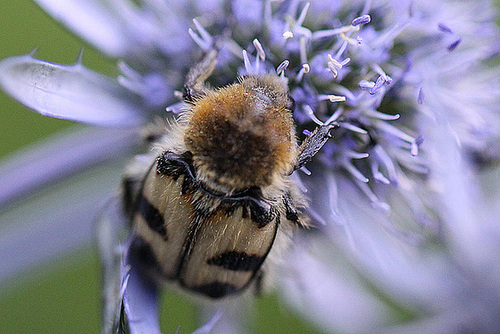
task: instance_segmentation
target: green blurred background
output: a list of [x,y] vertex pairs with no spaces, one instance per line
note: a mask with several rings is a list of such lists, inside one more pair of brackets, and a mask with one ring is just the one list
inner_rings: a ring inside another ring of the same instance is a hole
[[[14,278],[0,288],[0,333],[100,333],[100,266],[95,246],[69,254],[65,258],[57,259]],[[75,37],[54,21],[30,0],[0,0],[0,59],[15,55],[25,54],[38,47],[37,58],[65,64],[74,63],[80,49],[84,47],[84,65],[110,75],[116,75],[117,71],[114,62],[107,59]],[[71,122],[47,118],[30,111],[0,92],[0,159],[14,152],[20,148],[50,136],[59,130],[76,125]],[[292,314],[273,295],[259,299],[255,333],[314,333],[318,332]],[[188,333],[196,328],[196,313],[190,303],[166,293],[163,302],[162,327],[164,333],[173,333],[179,324],[183,324],[181,333]]]

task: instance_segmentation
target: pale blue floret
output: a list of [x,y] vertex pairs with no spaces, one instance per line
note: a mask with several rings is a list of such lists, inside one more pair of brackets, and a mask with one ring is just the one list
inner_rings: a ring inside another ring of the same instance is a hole
[[[381,332],[420,333],[431,327],[434,332],[456,332],[463,329],[485,333],[499,329],[500,291],[498,272],[500,249],[498,180],[483,179],[495,185],[483,190],[481,163],[497,163],[500,156],[500,77],[497,69],[485,66],[500,50],[500,34],[495,23],[496,15],[489,1],[360,1],[232,1],[234,18],[227,20],[229,13],[221,1],[75,1],[36,0],[43,9],[102,52],[118,60],[119,78],[109,78],[85,68],[80,61],[73,65],[59,65],[35,59],[33,54],[9,58],[0,62],[0,86],[18,101],[42,114],[102,126],[123,127],[127,130],[86,130],[25,153],[42,152],[38,161],[45,171],[37,177],[23,155],[0,166],[2,188],[0,204],[4,206],[42,186],[81,171],[94,164],[110,164],[125,158],[135,145],[138,128],[157,115],[173,117],[184,109],[178,98],[186,72],[198,56],[216,46],[221,57],[210,83],[218,87],[235,81],[239,75],[275,72],[287,82],[295,104],[294,117],[300,134],[308,136],[317,125],[338,122],[332,138],[308,167],[293,175],[312,202],[308,211],[319,233],[300,233],[281,271],[283,279],[278,288],[285,301],[328,332],[365,332],[378,328]],[[132,332],[158,332],[157,292],[142,283],[137,273],[126,265],[126,243],[106,233],[102,243],[113,250],[113,256],[102,259],[117,264],[108,284],[118,284]],[[208,322],[198,333],[239,328],[236,303],[205,311]],[[81,244],[90,238],[90,222],[76,221],[85,233],[72,238]],[[55,243],[47,254],[37,254],[35,262],[69,247]],[[25,267],[3,267],[0,280]],[[59,236],[62,219],[55,209],[53,226]],[[95,214],[95,202],[78,209]],[[68,158],[55,153],[68,149],[76,153]],[[404,314],[410,319],[399,324],[395,314]],[[13,231],[6,235],[17,241],[23,234]],[[16,213],[8,212],[0,217],[15,221]],[[108,318],[120,317],[111,306]],[[13,244],[0,240],[0,247]],[[96,190],[91,186],[81,194]]]

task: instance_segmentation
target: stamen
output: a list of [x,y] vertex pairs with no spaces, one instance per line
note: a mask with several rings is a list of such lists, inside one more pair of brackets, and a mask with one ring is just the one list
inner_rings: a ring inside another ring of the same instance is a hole
[[346,96],[346,100],[347,100],[351,103],[357,100],[357,97],[350,90],[343,86],[338,86],[334,89],[344,96]]
[[412,156],[417,156],[419,151],[418,146],[416,142],[412,142],[411,144],[411,148],[410,152]]
[[392,182],[397,184],[398,182],[397,177],[396,168],[392,160],[389,155],[384,149],[381,145],[376,145],[373,150],[376,156],[383,165],[387,171],[389,178]]
[[333,76],[335,79],[338,75],[337,67],[336,69],[335,66],[332,62],[328,62],[328,68],[333,75]]
[[346,97],[345,96],[329,95],[329,101],[333,103],[338,102],[344,102],[346,101]]
[[342,68],[344,63],[348,63],[350,60],[348,57],[347,62],[344,60],[342,63],[333,58],[329,53],[328,55],[328,61],[327,66],[328,64],[328,69],[333,73],[334,77],[335,78],[336,78],[338,73],[337,69],[341,69]]
[[285,60],[277,67],[276,72],[279,75],[283,74],[285,70],[286,70],[289,65],[289,61],[287,60]]
[[[341,55],[343,54],[347,47],[348,43],[345,41],[344,41],[339,49],[335,55],[335,58],[340,59]],[[349,59],[350,61],[350,58],[346,58]]]
[[196,19],[193,19],[193,23],[194,23],[199,35],[194,32],[191,28],[187,30],[189,34],[196,44],[204,51],[209,51],[212,47],[213,43],[213,39],[212,37],[203,27]]
[[318,125],[324,125],[324,123],[317,118],[314,114],[314,112],[312,108],[308,105],[305,105],[302,107],[305,112],[311,119],[314,122]]
[[410,153],[414,156],[418,155],[418,146],[416,142],[416,139],[396,128],[385,122],[379,121],[378,121],[374,124],[381,130],[393,135],[402,140],[410,144],[411,146]]
[[273,20],[272,13],[271,0],[267,0],[265,1],[264,10],[264,21],[267,28],[270,29],[270,28],[272,24],[272,18]]
[[296,25],[301,26],[302,26],[303,23],[307,14],[307,12],[310,6],[310,2],[307,2],[302,10],[300,16],[299,14],[299,18],[296,21]]
[[334,66],[338,68],[342,68],[342,64],[335,59],[329,54],[328,53],[328,58],[329,62],[331,62]]
[[378,64],[373,64],[375,65],[372,65],[373,70],[378,74],[383,77],[384,81],[386,81],[388,80],[388,76]]
[[365,2],[362,10],[361,13],[365,14],[366,12],[366,14],[370,11],[372,4],[372,0],[365,0]]
[[369,186],[365,183],[356,182],[357,185],[360,189],[369,199],[374,206],[384,211],[384,212],[388,212],[390,211],[390,207],[387,203],[380,201],[377,196],[373,193]]
[[307,62],[306,45],[306,39],[305,37],[301,37],[299,40],[300,46],[300,60],[302,64],[308,63]]
[[303,165],[300,169],[302,172],[309,176],[312,175],[311,171],[310,171],[304,166]]
[[243,50],[242,52],[244,63],[245,68],[247,73],[250,74],[255,74],[252,67],[246,50]]
[[345,26],[338,28],[334,29],[322,30],[316,31],[312,33],[311,38],[313,40],[317,40],[322,38],[331,37],[354,30],[352,26]]
[[341,127],[354,132],[361,134],[367,134],[367,131],[350,123],[346,122],[341,122],[339,123],[340,127]]
[[450,52],[456,49],[457,46],[461,43],[462,39],[463,38],[458,38],[457,40],[452,43],[447,47],[448,51],[450,51]]
[[390,182],[379,170],[379,166],[377,162],[373,159],[370,160],[370,165],[372,173],[372,174],[374,177],[374,179],[384,184],[390,184]]
[[374,86],[369,90],[370,95],[375,95],[385,83],[386,81],[385,76],[381,75],[377,78],[377,79]]
[[266,56],[265,52],[261,44],[258,40],[259,39],[254,39],[253,41],[253,45],[255,46],[257,53],[258,57],[260,57],[264,62],[266,58]]
[[452,29],[443,23],[438,23],[438,26],[439,30],[444,31],[442,32],[453,34],[453,33]]
[[364,159],[369,157],[370,156],[368,153],[364,152],[365,153],[359,152],[357,152],[349,149],[345,149],[344,154],[346,156],[352,159]]
[[382,78],[383,79],[383,83],[388,84],[392,83],[392,78],[384,72],[382,68],[377,64],[374,64],[372,67],[375,72],[379,74]]
[[342,108],[338,108],[328,119],[325,123],[326,124],[330,124],[338,119],[343,113],[344,109]]
[[420,174],[424,174],[424,175],[429,173],[429,168],[422,162],[416,159],[415,157],[411,157],[406,154],[399,154],[397,159],[400,164],[406,168],[416,173]]
[[340,224],[345,225],[345,219],[340,213],[340,209],[338,205],[338,188],[337,183],[332,173],[327,173],[326,176],[327,187],[328,191],[329,207],[331,213],[334,219]]
[[338,102],[344,102],[346,101],[346,97],[345,96],[331,95],[327,95],[322,94],[318,95],[318,100],[328,100],[333,103]]
[[358,87],[363,90],[368,90],[372,89],[375,85],[376,84],[372,81],[362,80],[358,82]]
[[208,43],[212,44],[213,40],[212,36],[209,34],[199,22],[197,19],[193,19],[193,22],[202,39]]
[[308,39],[311,39],[312,34],[311,30],[308,29],[304,27],[300,26],[295,26],[293,30],[294,30],[294,32],[300,35],[304,36]]
[[344,59],[340,64],[342,65],[342,67],[348,64],[351,60],[351,58],[347,57],[349,58]]
[[348,36],[344,33],[341,33],[340,36],[343,39],[348,43],[352,45],[360,44],[358,43],[360,42],[356,39],[354,39]]
[[365,115],[370,117],[382,120],[393,121],[391,120],[396,120],[400,118],[400,114],[392,115],[387,114],[380,112],[376,110],[371,109],[367,109],[362,112],[365,114]]
[[352,26],[356,26],[369,23],[371,20],[371,19],[370,15],[363,15],[361,16],[356,18],[351,22]]
[[390,183],[390,182],[380,171],[376,170],[373,172],[374,179],[386,185],[389,185]]
[[309,64],[305,63],[307,64],[303,64],[301,69],[297,75],[296,80],[298,82],[300,82],[302,79],[304,74],[308,73],[310,72],[310,68]]
[[293,38],[293,36],[294,36],[292,31],[286,31],[283,33],[283,37],[286,39]]
[[369,182],[369,179],[364,176],[351,162],[349,159],[345,158],[342,162],[342,166],[357,180],[361,182],[365,183]]
[[391,28],[387,30],[374,40],[372,40],[370,44],[372,48],[376,48],[390,41],[391,41],[405,29],[410,24],[409,21],[407,23],[401,24],[395,23]]

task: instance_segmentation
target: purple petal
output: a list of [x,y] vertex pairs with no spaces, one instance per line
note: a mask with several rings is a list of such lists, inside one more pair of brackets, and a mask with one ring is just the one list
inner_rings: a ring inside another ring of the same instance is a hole
[[207,303],[203,304],[201,308],[201,314],[202,322],[206,322],[203,326],[192,333],[195,334],[221,333],[228,334],[241,334],[248,333],[252,325],[251,325],[253,310],[253,297],[243,295],[235,298],[224,300],[218,303],[211,304]]
[[146,281],[142,278],[141,274],[136,266],[131,266],[129,273],[129,277],[123,301],[128,321],[128,326],[131,334],[137,334],[141,333],[148,334],[157,334],[161,333],[159,327],[158,313],[159,309],[158,294],[157,287]]
[[[118,6],[111,1],[83,0],[85,1],[71,0],[60,1],[54,0],[35,0],[35,2],[54,18],[87,41],[109,55],[115,57],[122,57],[128,54],[130,49],[134,47],[134,43],[130,39],[128,32],[128,24],[119,13]],[[124,5],[126,1],[122,1]]]
[[[287,260],[289,271],[283,274],[284,282],[281,286],[281,292],[285,300],[291,307],[305,316],[328,332],[337,332],[358,333],[367,332],[379,325],[382,320],[389,316],[389,310],[374,296],[366,292],[361,280],[353,275],[351,269],[342,264],[342,260],[337,262],[334,267],[321,260],[307,248],[297,245]],[[335,257],[340,260],[339,254],[330,254],[330,257]],[[319,248],[315,250],[321,253]],[[351,274],[345,274],[351,270]]]
[[215,325],[220,319],[223,315],[223,311],[219,310],[221,311],[216,312],[208,322],[204,325],[193,332],[191,333],[194,334],[209,334],[213,329]]
[[89,246],[94,235],[93,221],[103,204],[112,194],[121,177],[116,171],[117,166],[109,167],[94,170],[82,177],[52,189],[41,196],[5,211],[0,214],[0,278],[0,282],[16,274],[42,264],[52,259],[65,255],[69,252],[80,249],[85,246]]
[[119,129],[86,128],[82,129],[73,128],[65,132],[56,135],[44,142],[35,144],[22,152],[18,152],[10,158],[5,159],[0,165],[0,183],[2,187],[0,193],[0,209],[13,201],[26,196],[45,185],[67,177],[93,165],[106,161],[124,159],[134,146],[137,135],[135,131]]
[[35,59],[30,55],[13,57],[0,61],[0,86],[9,94],[23,104],[46,116],[78,121],[102,126],[119,127],[139,126],[143,123],[144,117],[132,94],[121,86],[114,80],[85,68],[79,63],[72,65],[61,65]]
[[127,223],[128,221],[123,213],[123,206],[121,201],[118,197],[109,201],[108,205],[99,217],[96,231],[96,235],[103,271],[103,318],[102,333],[115,333],[121,324],[120,318],[122,309],[123,287],[127,285],[129,276],[124,262],[126,257],[126,247],[123,238],[129,234]]

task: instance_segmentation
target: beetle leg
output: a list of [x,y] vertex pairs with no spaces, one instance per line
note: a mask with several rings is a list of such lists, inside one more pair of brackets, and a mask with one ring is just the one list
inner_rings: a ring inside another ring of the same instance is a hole
[[186,80],[183,89],[183,97],[184,101],[192,103],[197,96],[203,95],[206,90],[205,84],[204,83],[206,80],[212,73],[217,63],[218,52],[215,48],[206,53],[202,59],[191,68],[186,77]]
[[324,146],[328,139],[332,137],[330,133],[331,129],[338,126],[335,122],[317,127],[312,134],[303,141],[298,150],[298,154],[293,171],[297,170],[301,168],[311,160],[316,153]]

